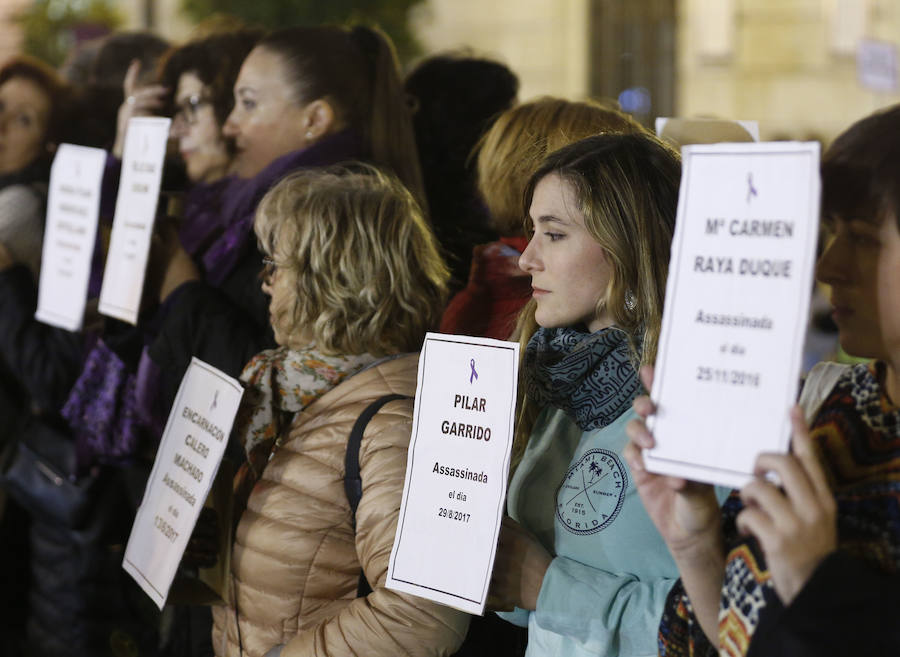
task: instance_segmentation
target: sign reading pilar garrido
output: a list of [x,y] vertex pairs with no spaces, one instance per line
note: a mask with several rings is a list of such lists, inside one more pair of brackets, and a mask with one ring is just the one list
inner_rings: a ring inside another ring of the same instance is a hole
[[815,143],[772,143],[690,146],[683,149],[683,172],[652,397],[659,411],[648,421],[658,445],[644,456],[648,470],[738,488],[752,478],[755,460],[760,452],[786,452],[791,428],[787,414],[796,397],[808,315],[819,220],[819,145]]
[[514,425],[519,347],[516,343],[490,339],[429,333],[426,337],[419,361],[416,398],[404,491],[386,583],[388,588],[416,595],[475,614],[482,614],[487,596],[501,521],[503,516]]

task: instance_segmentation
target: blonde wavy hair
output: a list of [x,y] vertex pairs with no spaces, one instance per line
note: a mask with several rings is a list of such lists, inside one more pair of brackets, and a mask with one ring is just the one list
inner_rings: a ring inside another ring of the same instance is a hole
[[644,128],[628,115],[609,105],[591,100],[572,101],[551,97],[544,97],[508,109],[500,115],[476,146],[478,179],[478,189],[488,208],[493,228],[503,236],[520,236],[523,231],[522,194],[528,181],[548,154],[578,140],[598,134],[611,133],[631,134],[645,132]]
[[[660,333],[669,259],[678,199],[681,168],[679,155],[665,143],[645,132],[636,134],[606,134],[579,141],[551,154],[536,171],[526,186],[524,197],[526,215],[530,206],[535,187],[547,175],[556,174],[573,189],[587,231],[602,247],[612,268],[606,291],[597,302],[597,313],[605,309],[616,328],[624,332],[628,339],[635,368],[654,362]],[[521,457],[539,410],[520,393],[519,418],[513,449],[514,463]],[[536,304],[532,299],[521,311],[514,334],[524,355],[526,346],[538,327],[535,317]],[[633,296],[635,306],[631,310],[624,302],[629,291]]]
[[268,192],[259,205],[254,226],[260,247],[274,263],[277,274],[269,280],[274,293],[270,308],[273,328],[280,343],[296,349],[313,341],[322,352],[332,354],[370,354],[380,356],[420,349],[425,332],[437,324],[446,299],[449,274],[421,209],[407,188],[394,176],[369,165],[355,164],[296,172],[286,177]]

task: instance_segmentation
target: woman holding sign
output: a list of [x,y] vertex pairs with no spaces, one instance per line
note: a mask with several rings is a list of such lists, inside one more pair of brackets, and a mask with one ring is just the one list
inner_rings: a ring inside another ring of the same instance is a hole
[[260,199],[280,179],[292,171],[359,159],[390,167],[412,191],[422,189],[409,112],[404,102],[396,61],[390,41],[382,33],[363,27],[316,26],[284,28],[266,35],[244,60],[234,88],[235,104],[223,127],[224,135],[234,141],[235,151],[232,169],[239,179],[229,179],[229,195],[211,200],[206,212],[216,216],[223,232],[215,248],[205,252],[199,269],[183,249],[175,245],[163,267],[160,300],[168,314],[158,337],[148,350],[151,360],[158,366],[163,388],[162,408],[169,406],[192,355],[236,376],[251,356],[271,344],[267,301],[258,288],[259,256],[252,237],[253,216]]
[[528,655],[655,655],[655,632],[663,603],[678,573],[663,542],[643,508],[622,457],[632,400],[641,391],[635,365],[654,361],[659,332],[669,254],[677,202],[680,168],[677,155],[649,134],[593,136],[550,154],[532,178],[526,192],[533,235],[519,263],[532,277],[533,299],[520,319],[524,397],[513,458],[519,462],[510,482],[508,501],[510,520],[502,528],[491,592],[495,609],[518,608],[506,618],[529,627]]
[[[755,464],[759,478],[732,494],[720,513],[708,486],[644,472],[641,451],[655,444],[642,421],[635,421],[628,430],[633,442],[626,451],[643,499],[678,563],[681,579],[670,595],[660,629],[660,655],[732,655],[765,656],[892,655],[900,653],[900,634],[896,621],[900,608],[900,444],[900,232],[900,105],[859,121],[836,140],[824,156],[821,168],[823,187],[822,215],[828,239],[817,266],[817,278],[830,287],[833,313],[842,346],[848,353],[876,360],[853,367],[822,363],[814,368],[805,381],[798,408],[791,411],[794,430],[790,454],[761,454]],[[643,418],[655,411],[652,401],[642,396],[634,404]],[[773,473],[782,486],[774,485],[768,475]]]
[[[240,515],[231,561],[234,587],[229,607],[216,607],[213,643],[217,655],[289,655],[447,655],[462,642],[469,618],[460,611],[383,588],[402,497],[419,354],[424,334],[436,321],[446,295],[447,270],[438,253],[436,242],[415,200],[397,179],[365,164],[292,174],[276,186],[262,201],[254,227],[269,264],[262,288],[271,296],[270,317],[279,348],[260,353],[244,368],[245,406],[234,432],[242,438],[249,459],[236,480],[236,506]],[[358,458],[362,492],[356,508],[348,497],[345,467],[350,433],[360,415],[380,399],[387,403],[370,419],[352,456]]]

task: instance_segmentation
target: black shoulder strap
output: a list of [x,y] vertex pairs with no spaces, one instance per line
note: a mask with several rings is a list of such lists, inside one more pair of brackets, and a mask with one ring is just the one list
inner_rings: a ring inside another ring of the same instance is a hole
[[[344,483],[345,493],[350,505],[352,523],[355,529],[356,513],[362,494],[362,485],[359,461],[359,452],[364,432],[369,422],[384,405],[392,401],[411,398],[409,396],[398,394],[388,394],[374,401],[362,412],[352,428],[348,439],[345,456],[345,470]],[[361,571],[358,581],[357,597],[364,597],[372,590],[366,578],[365,573]]]
[[374,401],[362,412],[351,430],[346,447],[344,485],[346,496],[350,504],[353,525],[355,526],[356,511],[362,495],[362,486],[359,459],[359,452],[364,432],[369,422],[384,405],[392,401],[403,399],[410,399],[410,397],[402,394],[388,394]]

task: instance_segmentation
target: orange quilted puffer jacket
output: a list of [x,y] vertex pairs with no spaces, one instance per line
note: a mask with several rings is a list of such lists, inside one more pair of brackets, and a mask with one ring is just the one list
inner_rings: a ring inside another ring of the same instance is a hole
[[[236,606],[214,608],[213,644],[218,657],[238,657],[241,653],[235,617],[240,621],[240,646],[245,657],[261,657],[274,646],[285,644],[280,657],[356,655],[360,656],[451,655],[462,643],[470,619],[463,612],[383,588],[401,501],[413,413],[413,400],[390,401],[375,415],[366,428],[359,455],[363,490],[354,531],[343,482],[346,445],[353,424],[370,403],[389,393],[415,395],[418,353],[380,362],[345,380],[297,415],[286,438],[274,454],[252,492],[237,529],[232,559]],[[374,591],[364,598],[355,598],[361,566]]]

